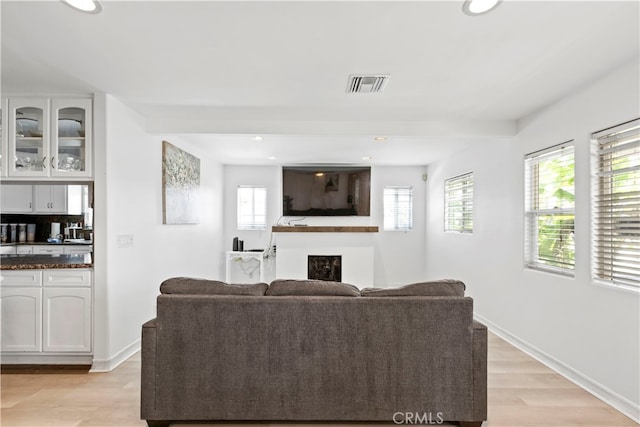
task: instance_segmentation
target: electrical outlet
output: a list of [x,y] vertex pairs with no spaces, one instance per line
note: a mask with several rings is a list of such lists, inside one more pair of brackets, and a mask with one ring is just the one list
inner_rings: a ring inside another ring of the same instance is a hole
[[133,238],[134,238],[133,234],[120,234],[122,235],[117,235],[117,247],[122,248],[128,247],[132,247],[133,245]]

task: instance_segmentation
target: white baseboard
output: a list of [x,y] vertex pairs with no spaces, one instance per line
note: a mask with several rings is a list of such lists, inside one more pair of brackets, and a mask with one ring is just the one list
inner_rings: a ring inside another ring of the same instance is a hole
[[92,355],[54,355],[41,353],[35,354],[8,354],[4,353],[1,358],[1,363],[9,365],[13,364],[54,365],[92,365]]
[[486,325],[490,331],[525,353],[532,357],[572,382],[619,411],[636,422],[640,423],[640,405],[636,404],[587,376],[540,350],[536,347],[520,339],[487,319],[474,313],[474,318],[478,321]]
[[94,359],[90,372],[110,372],[130,357],[141,349],[141,339],[138,339],[122,349],[112,357],[108,359]]

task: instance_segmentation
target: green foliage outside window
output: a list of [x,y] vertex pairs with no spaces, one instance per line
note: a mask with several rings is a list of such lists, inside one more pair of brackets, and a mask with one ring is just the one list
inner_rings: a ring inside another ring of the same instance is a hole
[[530,226],[535,227],[534,235],[537,245],[532,248],[530,263],[568,269],[573,269],[575,263],[574,220],[575,191],[574,186],[574,159],[572,147],[553,152],[548,156],[544,156],[532,160],[530,175],[532,181],[529,183],[531,192],[530,211],[534,216],[531,220]]

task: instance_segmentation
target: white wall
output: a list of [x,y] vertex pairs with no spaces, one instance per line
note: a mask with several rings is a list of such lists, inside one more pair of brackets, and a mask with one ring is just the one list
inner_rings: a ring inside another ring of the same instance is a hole
[[[640,68],[636,60],[596,82],[589,87],[520,122],[520,133],[511,140],[479,141],[478,146],[429,168],[427,231],[427,270],[430,277],[457,277],[467,282],[469,294],[474,297],[476,314],[496,330],[552,365],[628,414],[638,417],[640,400],[640,298],[638,294],[596,284],[590,279],[590,133],[640,116],[639,85]],[[575,277],[566,277],[525,269],[523,258],[523,159],[525,154],[571,139],[575,139],[576,175],[576,260]],[[443,188],[445,179],[469,171],[474,171],[474,234],[469,236],[443,232]]]
[[[380,227],[377,246],[374,256],[374,278],[376,287],[389,287],[422,281],[425,279],[425,264],[424,260],[426,227],[425,220],[427,203],[426,196],[426,188],[427,182],[423,180],[423,176],[426,172],[426,168],[422,166],[375,166],[372,171],[372,224]],[[385,186],[413,186],[413,229],[409,231],[383,231],[383,190]]]
[[[308,217],[303,222],[309,225],[378,225],[381,231],[375,235],[374,266],[374,281],[373,286],[382,287],[419,281],[425,278],[424,261],[425,212],[426,200],[426,184],[423,178],[425,167],[418,166],[388,167],[374,166],[372,170],[371,197],[371,217]],[[281,166],[242,166],[226,165],[224,169],[224,250],[231,250],[232,240],[236,236],[243,240],[245,249],[258,248],[268,248],[270,241],[277,246],[277,233],[271,238],[271,226],[279,220],[282,209]],[[414,229],[409,232],[385,232],[382,228],[382,191],[385,186],[398,186],[409,185],[414,186]],[[238,231],[236,225],[236,190],[239,185],[263,185],[267,187],[268,208],[267,231]],[[305,235],[309,242],[310,247],[314,247],[314,236],[310,233]],[[270,265],[271,275],[267,277],[267,281],[273,280],[275,268]],[[222,252],[219,257],[221,266],[225,260]],[[339,238],[349,239],[349,235],[346,233]],[[322,238],[318,236],[318,243],[322,244]]]
[[[176,138],[148,135],[142,117],[111,95],[97,95],[95,100],[96,110],[96,124],[95,229],[94,233],[95,245],[95,358],[94,369],[108,369],[138,348],[142,323],[154,317],[156,298],[161,281],[169,277],[185,275],[219,279],[223,273],[214,259],[221,249],[222,231],[222,167],[201,151]],[[200,158],[202,203],[200,225],[162,225],[162,143],[164,139]],[[133,235],[133,245],[129,247],[118,247],[118,235]]]

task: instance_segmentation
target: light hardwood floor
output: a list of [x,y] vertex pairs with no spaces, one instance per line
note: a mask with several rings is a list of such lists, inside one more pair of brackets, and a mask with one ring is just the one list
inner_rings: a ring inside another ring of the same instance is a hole
[[[115,427],[146,426],[146,422],[139,420],[140,368],[140,358],[138,353],[110,373],[1,374],[1,396],[0,425],[37,427],[50,426],[111,426]],[[485,427],[610,427],[637,426],[639,425],[530,357],[494,335],[489,334],[488,375],[489,420],[482,425]],[[274,423],[254,423],[250,425],[274,427]],[[296,424],[283,424],[282,427],[294,427]],[[244,425],[233,423],[231,427],[241,427]],[[182,424],[175,424],[171,427],[186,426]],[[324,427],[338,424],[320,424]],[[357,424],[348,424],[349,427],[360,426]],[[218,422],[217,427],[225,425]]]

